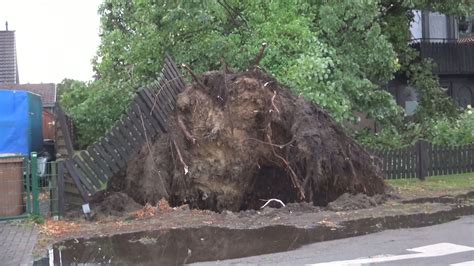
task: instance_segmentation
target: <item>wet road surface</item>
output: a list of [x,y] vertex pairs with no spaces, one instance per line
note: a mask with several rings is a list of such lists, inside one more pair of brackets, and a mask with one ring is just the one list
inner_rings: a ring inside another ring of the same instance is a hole
[[[474,206],[460,206],[451,210],[434,213],[422,213],[374,218],[367,218],[345,222],[336,227],[332,226],[320,226],[313,228],[299,228],[281,225],[265,227],[256,229],[233,229],[214,227],[184,228],[133,233],[86,239],[73,239],[57,243],[49,253],[49,257],[37,263],[51,262],[66,265],[73,263],[151,264],[178,265],[185,263],[212,261],[218,261],[283,252],[297,249],[308,244],[368,234],[393,229],[422,227],[454,220],[461,216],[474,214]],[[271,263],[279,262],[293,264],[292,260],[279,260]],[[418,246],[404,246],[404,250]],[[303,263],[314,263],[319,262],[307,260]],[[343,254],[357,254],[359,253],[344,252]],[[362,253],[357,257],[369,256]],[[379,254],[393,254],[384,252]]]
[[[438,225],[409,229],[389,230],[368,235],[317,243],[304,246],[296,250],[266,255],[256,256],[238,259],[200,263],[197,265],[256,264],[289,265],[319,264],[324,265],[340,265],[346,263],[350,265],[363,265],[368,262],[372,265],[450,265],[461,266],[474,265],[474,216],[470,215],[458,220]],[[417,252],[417,248],[421,248],[422,252]]]

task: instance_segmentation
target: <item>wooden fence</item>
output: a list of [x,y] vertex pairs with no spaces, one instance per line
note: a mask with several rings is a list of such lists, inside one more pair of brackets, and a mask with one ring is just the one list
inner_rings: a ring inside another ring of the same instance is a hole
[[[65,167],[73,181],[84,203],[88,202],[90,196],[106,187],[107,180],[125,168],[128,160],[138,153],[139,149],[147,142],[151,142],[161,134],[167,132],[168,126],[168,120],[175,107],[177,95],[184,90],[185,84],[175,64],[167,55],[159,81],[149,87],[140,89],[132,100],[127,113],[123,115],[105,135],[85,150],[75,153],[72,149],[71,138],[65,130],[64,134],[68,153],[73,155],[66,160]],[[58,113],[58,121],[65,124],[64,113],[61,109]]]
[[411,178],[418,178],[423,179],[428,176],[445,175],[470,172],[474,172],[474,145],[455,146],[435,145],[422,140],[413,145],[413,146],[395,150],[379,150],[371,151],[379,160],[380,166],[388,179]]

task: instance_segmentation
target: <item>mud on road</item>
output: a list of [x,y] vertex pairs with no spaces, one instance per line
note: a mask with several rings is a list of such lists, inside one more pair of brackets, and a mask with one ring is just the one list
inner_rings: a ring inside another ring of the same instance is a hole
[[[35,251],[36,256],[44,256],[46,249],[63,240],[110,236],[120,234],[161,230],[209,227],[217,227],[227,229],[254,229],[272,226],[285,226],[295,228],[327,228],[327,230],[336,230],[345,224],[357,221],[366,221],[366,224],[376,221],[372,226],[364,226],[370,229],[367,233],[388,228],[401,228],[415,226],[422,226],[449,221],[461,215],[467,215],[474,214],[474,191],[456,191],[447,195],[441,194],[421,194],[417,196],[412,195],[408,198],[390,199],[378,205],[375,198],[367,202],[368,208],[350,210],[332,211],[327,208],[316,207],[308,203],[299,203],[289,204],[282,208],[266,208],[259,210],[249,210],[237,212],[225,211],[221,213],[204,210],[190,209],[186,206],[172,208],[163,201],[156,206],[147,206],[124,212],[120,212],[120,216],[103,216],[94,221],[87,221],[81,216],[73,216],[63,221],[49,221],[41,227],[41,233]],[[355,196],[360,199],[354,201],[360,203],[362,197]],[[343,207],[348,205],[342,203]],[[421,220],[422,224],[417,225]],[[372,206],[375,202],[376,206]]]
[[378,232],[389,229],[412,228],[436,224],[453,220],[460,216],[474,213],[474,206],[458,206],[450,210],[430,213],[422,213],[359,219],[342,222],[335,226],[320,225],[313,227],[305,228],[283,225],[274,225],[250,229],[233,229],[224,227],[208,226],[155,230],[121,234],[104,237],[73,239],[54,244],[47,260],[65,264],[78,263],[144,264],[165,265],[179,265],[197,262],[215,261],[282,252],[296,249],[307,244],[356,236]]

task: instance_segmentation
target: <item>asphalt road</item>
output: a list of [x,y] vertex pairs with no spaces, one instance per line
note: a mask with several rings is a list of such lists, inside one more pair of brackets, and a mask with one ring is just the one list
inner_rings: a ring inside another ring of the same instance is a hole
[[201,263],[199,265],[248,264],[295,265],[326,263],[328,265],[436,265],[474,266],[474,216],[467,216],[458,220],[443,224],[419,228],[395,230],[389,230],[382,232],[368,235],[318,243],[304,246],[299,249],[291,251],[238,259]]

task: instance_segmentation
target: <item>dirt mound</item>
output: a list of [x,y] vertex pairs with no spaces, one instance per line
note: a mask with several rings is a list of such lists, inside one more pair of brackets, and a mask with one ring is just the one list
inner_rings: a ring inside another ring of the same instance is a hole
[[229,210],[259,209],[264,203],[263,199],[277,198],[286,203],[306,201],[322,207],[345,193],[364,193],[371,196],[385,192],[381,173],[368,153],[344,133],[343,129],[335,123],[329,114],[318,106],[292,94],[289,89],[257,67],[245,72],[233,73],[226,71],[216,71],[205,73],[199,79],[191,72],[195,82],[178,95],[176,112],[169,121],[170,128],[168,132],[142,148],[138,156],[129,162],[126,173],[112,178],[109,183],[109,189],[124,192],[140,204],[150,203],[154,204],[164,197],[173,206],[188,204],[193,208],[208,209],[216,211]]
[[126,194],[121,192],[113,192],[105,196],[101,201],[101,202],[94,206],[93,211],[95,212],[91,215],[95,218],[99,218],[105,216],[122,216],[133,212],[138,210],[142,208],[142,206],[136,202],[130,197]]
[[334,201],[328,204],[327,209],[333,211],[345,211],[349,210],[362,209],[374,207],[385,202],[385,197],[382,195],[377,195],[370,197],[364,194],[360,193],[355,195],[349,193],[345,193]]

